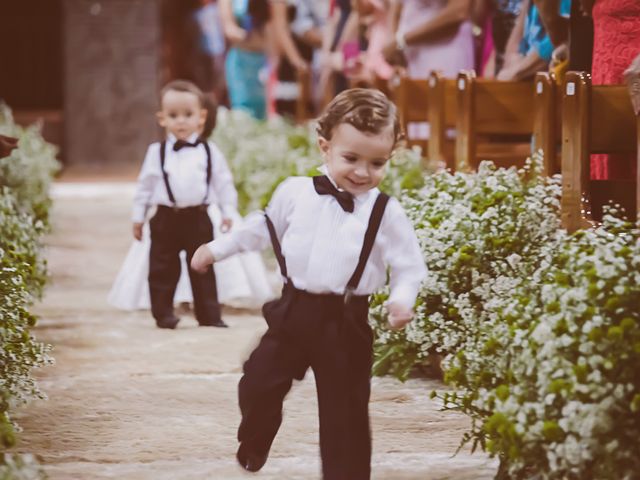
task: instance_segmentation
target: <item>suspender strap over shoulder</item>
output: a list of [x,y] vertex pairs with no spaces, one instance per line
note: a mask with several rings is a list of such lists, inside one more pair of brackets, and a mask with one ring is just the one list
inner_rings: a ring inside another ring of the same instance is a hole
[[[368,226],[365,234],[362,248],[360,254],[358,263],[345,289],[345,303],[347,302],[359,284],[372,249],[380,226],[385,209],[390,197],[384,193],[380,193],[376,199],[370,216]],[[280,269],[282,276],[289,281],[285,259],[282,253],[281,246],[276,233],[275,228],[269,216],[265,214],[266,221],[271,241]]]
[[286,263],[283,255],[281,250],[281,246],[276,233],[275,228],[269,216],[265,212],[265,217],[273,249],[280,268],[281,274],[285,278],[289,281],[287,273]]
[[210,147],[207,141],[201,141],[205,149],[207,158],[206,175],[206,185],[205,196],[203,202],[205,205],[207,202],[212,172],[212,167],[211,152]]
[[[169,199],[174,206],[177,204],[170,185],[168,175],[165,169],[166,141],[163,141],[160,146],[160,157],[161,169],[165,186]],[[205,149],[207,162],[206,169],[206,181],[205,196],[203,200],[203,204],[207,204],[210,183],[212,174],[212,164],[211,151],[210,147],[206,141],[198,140],[198,143],[202,143]]]
[[380,192],[376,199],[372,210],[367,229],[365,234],[362,248],[357,266],[346,286],[345,293],[345,303],[349,298],[357,287],[360,281],[373,246],[380,226],[385,209],[390,197],[387,194]]
[[160,157],[161,169],[165,185],[169,199],[174,206],[176,204],[174,196],[169,183],[168,175],[165,169],[166,142],[167,141],[163,141],[160,146]]

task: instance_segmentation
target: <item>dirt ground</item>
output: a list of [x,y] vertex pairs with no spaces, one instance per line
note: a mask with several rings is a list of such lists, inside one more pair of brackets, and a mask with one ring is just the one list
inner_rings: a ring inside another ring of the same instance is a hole
[[[316,396],[311,375],[294,386],[285,403],[285,419],[266,466],[258,474],[249,474],[237,467],[234,456],[237,445],[235,436],[239,418],[236,391],[243,361],[266,327],[257,311],[225,310],[224,318],[231,328],[225,330],[198,328],[194,318],[184,315],[177,331],[157,330],[148,312],[121,312],[106,304],[107,293],[127,250],[131,238],[129,216],[133,186],[128,183],[88,183],[74,182],[54,185],[53,233],[47,240],[51,283],[42,302],[35,308],[41,319],[35,333],[40,340],[53,344],[55,364],[37,372],[39,383],[50,399],[33,402],[15,415],[23,430],[17,450],[37,454],[51,479],[116,479],[147,480],[178,479],[320,479]],[[466,450],[452,457],[469,422],[463,414],[439,411],[439,403],[429,399],[430,390],[444,388],[440,382],[414,379],[404,384],[390,378],[374,378],[372,382],[371,414],[373,438],[373,478],[379,480],[492,479],[497,462],[481,454],[470,455]]]

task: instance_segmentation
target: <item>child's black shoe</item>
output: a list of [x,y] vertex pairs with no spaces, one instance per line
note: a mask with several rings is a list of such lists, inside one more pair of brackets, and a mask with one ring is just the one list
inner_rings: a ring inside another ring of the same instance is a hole
[[180,320],[178,317],[173,316],[171,317],[166,317],[162,319],[157,320],[156,323],[158,327],[158,328],[171,329],[175,329]]
[[236,457],[241,467],[246,470],[250,472],[256,472],[260,470],[264,465],[268,457],[268,452],[261,455],[250,451],[242,442],[239,447],[237,452]]
[[228,326],[224,321],[220,320],[216,322],[211,322],[199,323],[199,326],[206,327],[228,328]]

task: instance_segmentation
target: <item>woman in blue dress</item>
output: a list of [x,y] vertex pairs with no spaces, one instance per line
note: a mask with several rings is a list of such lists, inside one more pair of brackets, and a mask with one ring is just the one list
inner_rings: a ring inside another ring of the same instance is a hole
[[227,53],[225,64],[225,73],[231,108],[245,110],[258,119],[264,119],[266,115],[266,97],[265,92],[267,76],[267,55],[270,43],[270,38],[268,25],[270,18],[270,7],[267,0],[219,0],[220,15],[225,36],[230,47]]

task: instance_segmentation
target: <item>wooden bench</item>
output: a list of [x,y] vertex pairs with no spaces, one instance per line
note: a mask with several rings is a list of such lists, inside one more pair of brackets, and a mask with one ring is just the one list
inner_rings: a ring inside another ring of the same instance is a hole
[[589,226],[591,221],[599,221],[602,216],[602,206],[610,200],[622,206],[629,219],[635,219],[640,208],[640,196],[637,177],[620,180],[590,180],[590,155],[594,153],[620,154],[634,156],[640,165],[640,120],[633,112],[626,85],[606,85],[592,86],[590,76],[583,72],[568,72],[565,80],[562,104],[562,199],[561,203],[563,227],[570,231]]
[[428,83],[426,79],[417,80],[406,77],[401,77],[400,82],[393,93],[397,106],[401,124],[404,132],[406,136],[405,140],[408,147],[419,146],[422,150],[424,156],[428,148],[428,139],[414,138],[409,137],[409,124],[415,122],[427,122],[428,100]]
[[560,173],[561,169],[560,158],[561,136],[561,92],[554,75],[546,72],[538,72],[534,80],[534,99],[532,147],[534,152],[542,149],[544,157],[543,174],[547,176]]
[[430,135],[428,145],[428,158],[433,161],[442,162],[451,170],[455,170],[455,138],[448,138],[447,132],[456,127],[456,81],[452,79],[446,79],[438,72],[432,71],[428,80],[428,106],[427,117],[430,127]]
[[498,167],[522,166],[531,152],[531,136],[533,132],[534,107],[533,84],[529,82],[503,82],[486,79],[477,79],[473,71],[464,71],[459,73],[457,80],[456,149],[456,169],[465,170],[476,170],[481,160],[492,160]]

